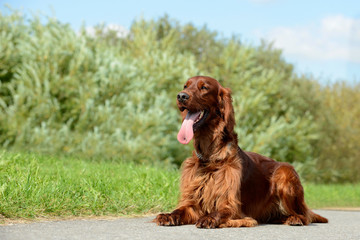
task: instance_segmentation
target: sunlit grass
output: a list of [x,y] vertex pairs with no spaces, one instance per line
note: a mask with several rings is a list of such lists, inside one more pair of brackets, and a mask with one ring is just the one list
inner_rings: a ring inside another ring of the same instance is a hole
[[339,208],[356,207],[360,207],[360,184],[311,184],[309,183],[304,185],[305,191],[305,197],[306,201],[311,208]]
[[[179,180],[180,172],[174,169],[114,161],[91,160],[71,157],[65,157],[43,156],[31,154],[16,154],[3,151],[0,155],[0,217],[11,218],[29,218],[67,216],[88,216],[92,215],[105,216],[141,215],[163,211],[169,211],[174,208],[177,202],[179,193]],[[323,185],[306,183],[305,188],[305,195],[306,201],[311,208],[342,207],[360,207],[360,185],[341,184],[335,185]]]
[[121,162],[97,161],[66,157],[48,157],[29,154],[13,154],[2,152],[0,156],[0,214],[7,218],[28,218],[52,216],[109,215],[132,215],[154,213],[173,208],[178,198],[178,179],[179,175],[177,170],[164,169],[147,166]]

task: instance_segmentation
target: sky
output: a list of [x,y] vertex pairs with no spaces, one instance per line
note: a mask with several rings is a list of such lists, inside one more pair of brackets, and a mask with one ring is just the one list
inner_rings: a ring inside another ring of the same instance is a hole
[[142,17],[146,19],[157,19],[167,14],[170,18],[178,21],[182,24],[191,23],[199,27],[206,25],[208,29],[216,31],[223,37],[239,36],[243,42],[254,45],[259,45],[261,39],[272,42],[276,48],[282,49],[285,60],[290,63],[294,64],[296,72],[300,74],[312,75],[322,83],[334,82],[340,80],[345,80],[349,82],[360,82],[360,0],[354,0],[257,0],[224,0],[220,1],[190,0],[175,1],[163,0],[100,1],[82,0],[55,0],[51,1],[41,0],[0,0],[0,11],[4,13],[8,11],[4,4],[8,4],[15,9],[21,9],[27,15],[31,17],[31,13],[39,13],[56,17],[59,21],[70,24],[76,31],[84,24],[89,27],[103,23],[107,25],[119,25],[129,30],[133,21]]

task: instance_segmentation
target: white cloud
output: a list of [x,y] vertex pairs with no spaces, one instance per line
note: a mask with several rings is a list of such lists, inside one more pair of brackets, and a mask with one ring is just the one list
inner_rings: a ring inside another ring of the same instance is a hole
[[349,18],[342,15],[338,15],[334,16],[329,16],[316,23],[309,25],[294,27],[277,27],[271,30],[267,33],[261,36],[262,37],[270,41],[274,41],[275,47],[280,48],[284,50],[284,54],[306,58],[313,60],[343,60],[356,63],[360,63],[360,19]]
[[344,35],[348,35],[351,31],[351,29],[354,24],[356,20],[349,18],[347,18],[342,15],[338,15],[336,16],[332,16],[324,18],[321,22],[322,30],[323,30],[325,34],[330,34],[334,36],[340,35],[340,34]]
[[[110,32],[115,32],[117,37],[120,38],[124,38],[129,35],[129,30],[127,30],[124,26],[116,24],[108,24],[103,28],[101,33],[99,33],[104,35],[109,33]],[[86,27],[86,33],[90,36],[95,37],[99,30],[95,27],[91,27]]]

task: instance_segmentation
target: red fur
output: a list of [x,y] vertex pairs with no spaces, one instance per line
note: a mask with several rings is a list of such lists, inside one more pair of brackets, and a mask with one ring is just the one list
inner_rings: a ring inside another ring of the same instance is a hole
[[[194,224],[201,228],[232,227],[250,227],[255,226],[259,223],[282,223],[290,225],[306,225],[313,222],[326,223],[328,220],[312,212],[306,205],[304,199],[304,192],[298,175],[290,164],[278,162],[256,153],[245,152],[238,147],[237,135],[234,131],[235,120],[230,90],[221,86],[216,80],[209,77],[198,76],[189,79],[186,84],[186,88],[181,92],[188,94],[189,98],[185,101],[178,103],[179,109],[183,111],[182,116],[186,116],[187,111],[195,112],[206,109],[209,114],[205,121],[194,133],[193,143],[195,150],[190,158],[185,160],[182,167],[181,186],[181,197],[177,208],[171,213],[158,215],[154,220],[158,225],[169,226],[187,224]],[[202,155],[201,159],[196,155],[195,151]]]

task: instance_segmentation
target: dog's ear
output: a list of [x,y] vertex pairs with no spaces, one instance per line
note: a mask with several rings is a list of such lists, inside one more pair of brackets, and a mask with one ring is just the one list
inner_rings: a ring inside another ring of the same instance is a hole
[[225,128],[230,132],[232,132],[234,128],[235,123],[234,112],[232,104],[231,90],[229,88],[225,88],[221,87],[219,91],[218,97],[220,114],[223,119],[225,123]]

